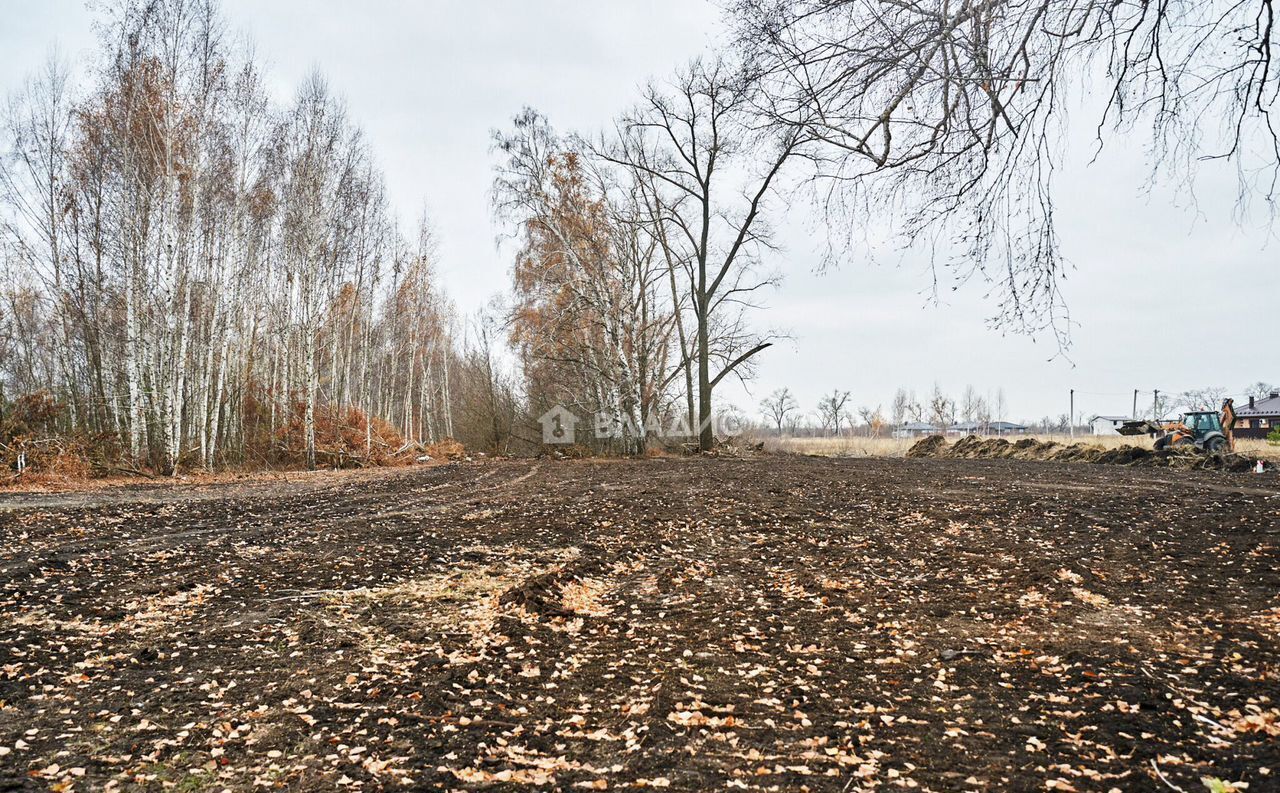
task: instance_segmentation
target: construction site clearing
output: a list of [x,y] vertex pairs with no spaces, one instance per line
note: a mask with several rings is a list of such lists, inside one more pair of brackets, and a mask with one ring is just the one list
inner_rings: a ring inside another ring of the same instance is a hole
[[1279,478],[1137,467],[954,459],[760,457],[475,461],[192,488],[145,486],[78,494],[22,494],[0,502],[0,790],[378,790],[708,790],[809,791],[1156,790],[1274,790],[1280,766]]

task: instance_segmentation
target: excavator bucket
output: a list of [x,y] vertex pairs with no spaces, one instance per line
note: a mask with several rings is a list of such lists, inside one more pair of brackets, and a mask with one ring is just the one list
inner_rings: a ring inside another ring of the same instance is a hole
[[1140,420],[1136,421],[1128,421],[1121,425],[1117,430],[1120,435],[1127,436],[1135,436],[1153,434],[1158,433],[1162,431],[1162,427],[1148,420]]

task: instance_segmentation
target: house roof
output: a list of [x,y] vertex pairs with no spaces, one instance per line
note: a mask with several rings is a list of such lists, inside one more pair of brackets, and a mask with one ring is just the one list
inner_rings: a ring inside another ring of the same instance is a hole
[[[1028,428],[1024,425],[1003,421],[993,421],[986,424],[971,422],[964,422],[948,425],[948,430],[955,431],[974,431],[985,427],[994,430],[1023,430]],[[941,428],[933,424],[913,422],[902,424],[898,429],[910,431],[941,431]]]
[[1128,416],[1098,415],[1091,419],[1091,424],[1093,421],[1104,420],[1114,422],[1123,422],[1133,420]]
[[976,431],[984,429],[997,430],[1012,430],[1027,429],[1026,426],[1005,421],[992,421],[987,423],[975,422],[961,422],[950,426],[949,429],[953,431]]
[[1250,408],[1247,400],[1236,404],[1235,409],[1238,417],[1271,416],[1280,415],[1280,394],[1273,393],[1270,397],[1255,400],[1254,407]]
[[998,430],[1026,430],[1028,426],[1006,421],[994,421],[989,424],[990,428]]

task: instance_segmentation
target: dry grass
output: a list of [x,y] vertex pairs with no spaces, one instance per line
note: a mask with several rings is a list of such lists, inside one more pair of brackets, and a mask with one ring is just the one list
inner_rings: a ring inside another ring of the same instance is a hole
[[[841,437],[772,438],[765,441],[767,451],[839,457],[902,457],[919,438],[874,438],[849,436]],[[1099,436],[1078,436],[1073,440],[1069,435],[1053,434],[1031,434],[1018,436],[1003,436],[1012,441],[1027,438],[1064,444],[1083,443],[1110,449],[1125,445],[1150,446],[1152,442],[1149,437]],[[1280,463],[1280,447],[1271,445],[1264,440],[1238,440],[1236,449],[1239,453]]]
[[1280,446],[1273,445],[1264,440],[1251,439],[1237,441],[1236,450],[1239,453],[1275,462],[1280,463]]
[[765,439],[765,446],[767,451],[837,457],[902,457],[917,439],[874,438],[862,437],[808,437],[798,438],[785,437]]

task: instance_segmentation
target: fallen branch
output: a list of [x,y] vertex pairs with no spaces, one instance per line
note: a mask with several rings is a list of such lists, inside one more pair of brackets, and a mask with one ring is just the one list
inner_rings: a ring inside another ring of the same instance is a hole
[[139,476],[152,480],[158,479],[155,475],[139,469],[116,466],[106,466],[107,471]]

